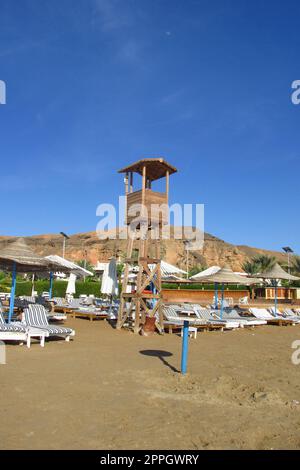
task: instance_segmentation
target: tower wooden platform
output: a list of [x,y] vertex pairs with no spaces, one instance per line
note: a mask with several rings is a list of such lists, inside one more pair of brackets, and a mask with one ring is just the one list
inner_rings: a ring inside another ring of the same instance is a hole
[[[126,224],[129,230],[123,282],[118,316],[117,327],[119,329],[126,325],[132,328],[137,334],[145,322],[147,318],[156,318],[156,328],[163,333],[163,318],[161,308],[161,255],[160,244],[162,226],[169,223],[168,201],[169,193],[169,176],[178,170],[161,158],[146,158],[118,171],[125,174],[126,212]],[[157,192],[152,189],[152,182],[162,178],[166,178],[165,192]],[[136,289],[132,292],[127,292],[129,275],[133,270],[137,272]],[[134,172],[142,177],[142,189],[133,191],[133,178]]]

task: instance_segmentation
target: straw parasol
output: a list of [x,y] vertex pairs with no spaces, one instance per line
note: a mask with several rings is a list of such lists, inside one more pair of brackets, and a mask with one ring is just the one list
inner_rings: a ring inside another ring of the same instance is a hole
[[284,270],[277,262],[271,269],[262,273],[257,273],[256,277],[265,279],[276,280],[288,280],[295,281],[300,280],[300,278],[292,275],[285,271]]
[[[93,273],[75,263],[68,260],[57,255],[50,255],[45,258],[57,266],[56,272],[70,273],[70,277],[67,289],[66,294],[74,294],[76,291],[76,277],[94,276]],[[53,299],[52,298],[53,284],[53,272],[50,272],[49,300]],[[72,276],[71,278],[71,274],[75,276],[75,278]]]
[[250,285],[254,283],[257,283],[257,279],[249,278],[240,275],[233,272],[231,268],[227,266],[225,266],[218,271],[213,274],[209,275],[206,276],[201,279],[201,282],[216,282],[222,284],[237,284]]
[[217,273],[217,272],[221,270],[221,267],[217,266],[212,266],[202,271],[201,271],[194,275],[190,277],[190,280],[201,281],[201,279],[209,275],[213,275]]
[[14,306],[17,273],[29,273],[42,272],[46,270],[51,270],[55,264],[38,255],[28,246],[23,238],[20,238],[15,241],[8,244],[5,248],[0,251],[0,269],[5,271],[12,272],[12,282],[9,313],[8,320],[10,322],[13,314]]
[[[163,280],[168,279],[171,275],[171,277],[174,276],[178,278],[182,275],[186,275],[188,273],[187,272],[173,265],[162,260],[161,263],[161,276]],[[155,264],[150,264],[149,267],[150,271],[151,271],[155,268]]]
[[277,262],[272,268],[262,273],[258,273],[255,277],[263,279],[268,279],[273,281],[272,283],[275,289],[275,315],[277,315],[277,295],[278,281],[280,280],[284,280],[295,281],[300,280],[300,278],[292,275],[285,271],[283,269]]
[[0,251],[0,269],[11,272],[16,265],[18,273],[26,273],[31,272],[44,271],[51,263],[38,255],[28,246],[23,238],[20,238],[15,241],[8,244],[5,248]]
[[47,258],[46,259],[53,263],[57,264],[58,271],[67,272],[75,274],[75,275],[80,277],[89,276],[93,276],[93,273],[73,262],[61,257],[57,255],[50,255],[45,257]]
[[[215,273],[201,278],[201,282],[206,283],[215,283],[216,290],[219,284],[223,285],[222,286],[221,312],[220,317],[221,315],[221,319],[223,315],[224,303],[224,285],[227,284],[250,285],[258,282],[257,279],[250,278],[246,278],[240,275],[235,273],[227,266],[225,266]],[[215,300],[217,308],[217,295]]]

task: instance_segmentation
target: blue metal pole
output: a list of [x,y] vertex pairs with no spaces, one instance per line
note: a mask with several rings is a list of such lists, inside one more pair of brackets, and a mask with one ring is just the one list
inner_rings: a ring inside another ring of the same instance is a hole
[[222,290],[221,305],[221,311],[220,315],[221,321],[223,316],[224,302],[224,283],[222,283]]
[[277,295],[277,282],[275,279],[275,316],[277,316],[277,302],[278,304]]
[[216,282],[214,283],[215,291],[215,309],[218,310],[218,283]]
[[188,349],[188,338],[189,326],[189,322],[186,320],[184,320],[183,330],[182,347],[181,367],[181,372],[182,374],[186,374],[187,370]]
[[52,298],[53,290],[53,272],[50,272],[50,279],[49,294],[49,300],[53,299]]
[[[153,294],[156,294],[156,289],[154,284],[151,280],[150,285],[150,287]],[[154,308],[156,304],[156,299],[153,299],[151,302],[152,308]]]
[[16,263],[13,264],[12,277],[11,295],[10,298],[10,305],[8,319],[8,323],[10,323],[14,312],[15,295],[16,287]]

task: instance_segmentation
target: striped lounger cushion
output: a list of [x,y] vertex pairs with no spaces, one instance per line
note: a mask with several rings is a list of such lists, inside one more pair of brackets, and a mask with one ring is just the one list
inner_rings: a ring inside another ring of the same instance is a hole
[[61,298],[54,298],[50,299],[55,303],[55,306],[62,307],[66,307],[68,306],[65,300]]
[[26,330],[25,326],[14,324],[13,323],[7,324],[4,319],[2,314],[0,311],[0,331],[5,332],[22,332],[22,333],[26,332]]
[[74,332],[72,329],[58,326],[54,325],[49,325],[47,317],[47,313],[44,307],[40,305],[30,305],[29,308],[24,310],[24,315],[25,323],[29,326],[40,328],[49,332],[49,334],[66,335],[70,335]]
[[44,330],[48,331],[50,335],[71,335],[73,331],[72,329],[68,328],[50,325],[32,325]]
[[2,324],[1,322],[0,327],[0,331],[3,332],[20,332],[25,333],[26,331],[25,327],[23,327],[20,325],[6,324]]

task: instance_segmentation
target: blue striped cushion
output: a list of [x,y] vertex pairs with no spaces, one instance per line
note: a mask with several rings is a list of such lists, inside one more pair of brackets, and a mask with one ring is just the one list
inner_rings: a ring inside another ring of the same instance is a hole
[[24,320],[26,325],[35,327],[40,328],[49,332],[49,334],[61,334],[70,335],[73,331],[72,329],[58,326],[49,325],[46,311],[44,307],[40,305],[30,305],[29,308],[24,310]]
[[28,311],[28,313],[26,312],[28,320],[28,323],[34,325],[38,326],[39,325],[48,325],[47,312],[44,306],[31,304],[26,311]]
[[25,332],[26,330],[25,326],[19,325],[21,324],[15,325],[12,323],[8,324],[4,323],[5,324],[0,323],[0,332]]
[[73,331],[73,330],[69,328],[50,325],[46,325],[40,326],[39,324],[38,328],[45,330],[49,332],[49,334],[56,335],[54,334],[71,335]]

